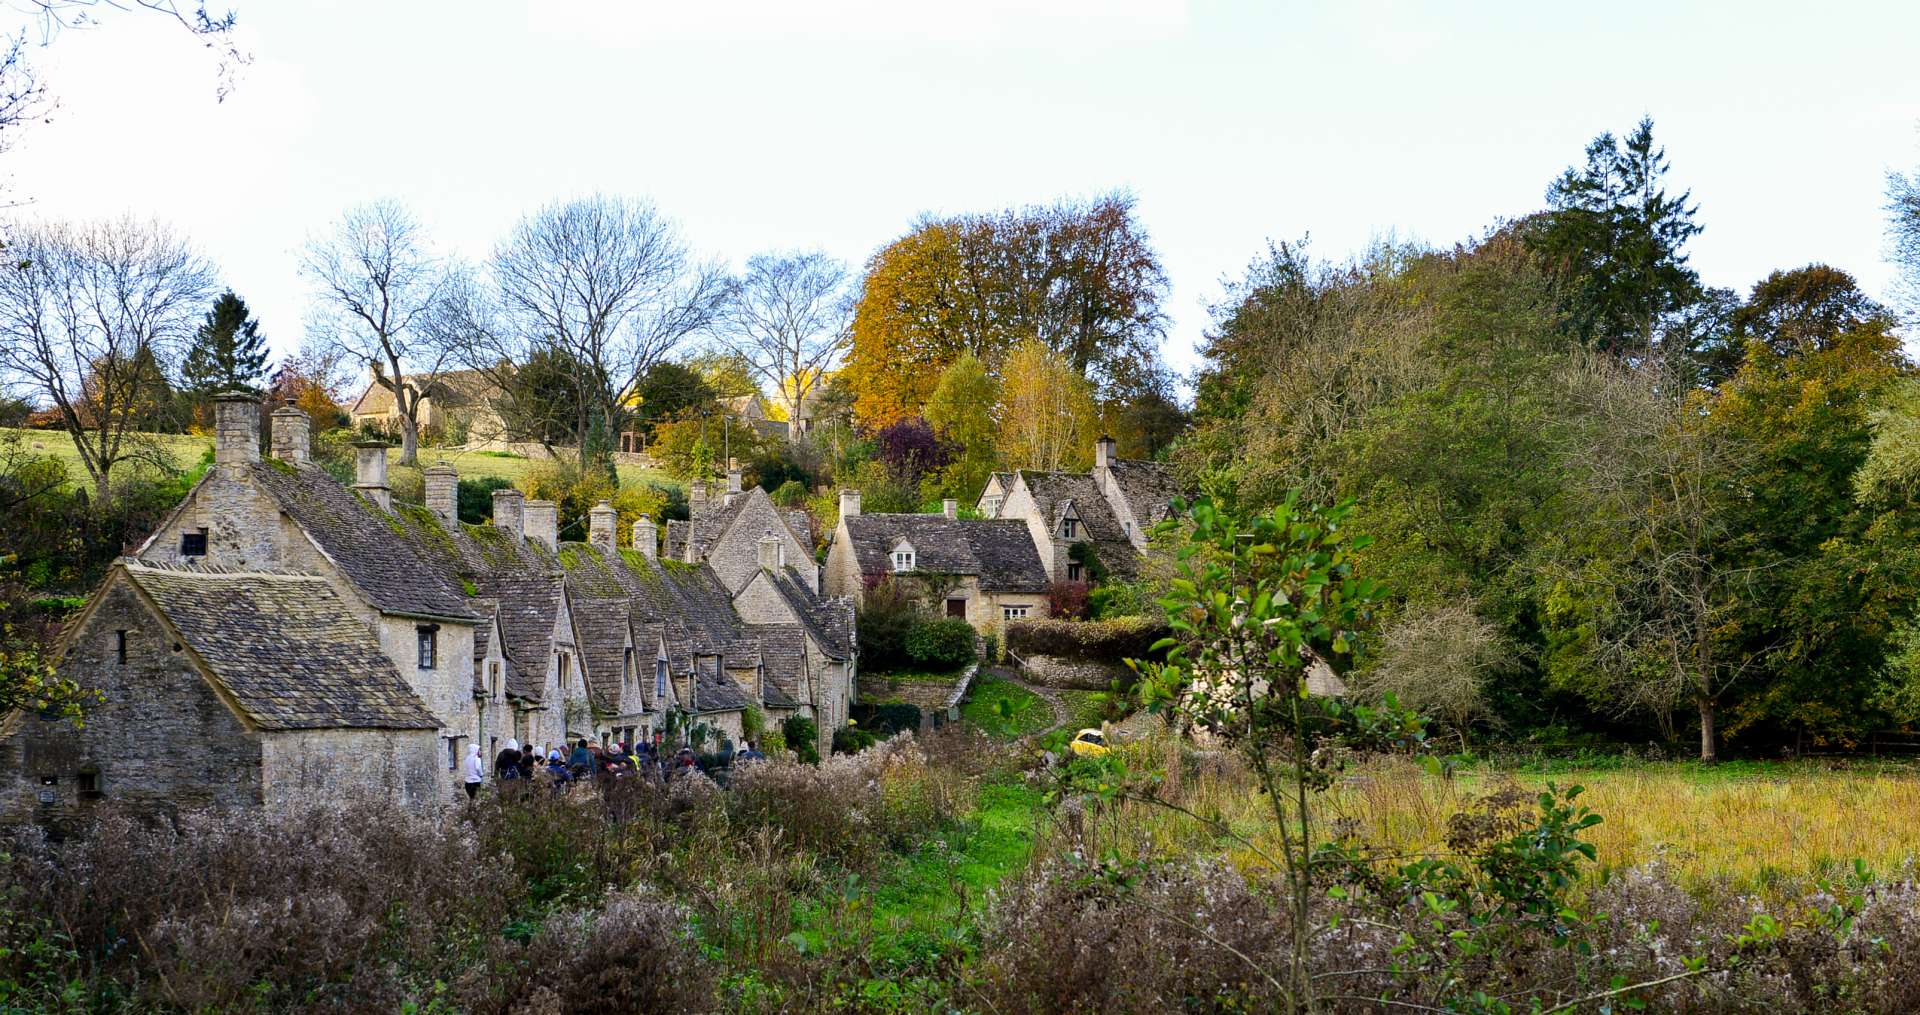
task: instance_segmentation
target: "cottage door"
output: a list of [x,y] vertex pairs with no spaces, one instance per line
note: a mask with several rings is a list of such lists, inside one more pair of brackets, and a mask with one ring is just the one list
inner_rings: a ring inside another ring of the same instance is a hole
[[945,599],[945,615],[949,618],[964,619],[966,614],[966,600],[963,596]]

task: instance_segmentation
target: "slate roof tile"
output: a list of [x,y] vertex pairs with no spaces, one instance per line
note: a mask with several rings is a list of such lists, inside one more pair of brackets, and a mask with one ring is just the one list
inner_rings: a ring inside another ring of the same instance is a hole
[[917,570],[948,574],[977,576],[983,591],[1039,592],[1048,586],[1046,573],[1024,522],[1017,520],[950,519],[941,514],[863,514],[844,519],[862,574],[887,573],[891,568],[891,551],[902,538],[915,548]]

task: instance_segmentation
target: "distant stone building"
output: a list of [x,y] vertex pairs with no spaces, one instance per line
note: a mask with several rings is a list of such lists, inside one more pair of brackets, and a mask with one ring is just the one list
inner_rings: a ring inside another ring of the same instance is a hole
[[[420,403],[418,423],[422,430],[432,429],[441,433],[456,433],[459,443],[482,445],[500,442],[506,438],[506,430],[496,405],[499,394],[498,386],[480,370],[457,370],[435,374],[424,388],[425,394]],[[355,429],[371,428],[386,433],[397,433],[401,424],[401,415],[392,389],[370,376],[367,386],[347,411]],[[423,391],[420,379],[409,377],[401,382],[411,392]]]
[[[662,560],[652,519],[634,524],[629,548],[618,547],[617,513],[604,502],[592,511],[587,543],[558,542],[556,505],[497,490],[491,525],[463,525],[455,517],[458,475],[443,462],[425,470],[425,506],[396,503],[387,484],[385,448],[362,446],[354,486],[342,486],[311,462],[308,417],[291,407],[274,412],[272,458],[260,456],[257,402],[239,393],[216,399],[216,463],[130,560],[122,563],[66,636],[61,671],[115,701],[102,722],[64,733],[67,759],[54,766],[50,731],[32,717],[9,717],[0,773],[15,789],[0,806],[62,807],[59,785],[75,786],[73,801],[125,795],[146,803],[262,804],[298,790],[321,741],[362,743],[380,763],[369,784],[342,768],[342,787],[385,794],[406,806],[456,798],[460,761],[474,743],[490,761],[508,737],[543,750],[576,738],[646,740],[699,725],[738,744],[749,708],[769,717],[816,716],[823,750],[850,703],[856,666],[850,602],[820,597],[814,564],[760,491],[734,497],[729,521],[705,527],[708,561]],[[220,766],[155,764],[116,795],[117,768],[159,750],[138,729],[174,705],[198,718],[178,728],[186,755],[266,759],[240,773]],[[100,647],[127,632],[170,630],[182,631],[162,666],[148,654],[154,634],[134,639],[131,670]],[[383,726],[367,726],[375,687],[390,689]],[[241,591],[277,606],[227,615]],[[271,647],[230,665],[221,652],[256,641]],[[29,783],[45,777],[56,790],[52,805]],[[433,789],[421,783],[421,758],[432,758]],[[234,688],[269,688],[250,700]]]
[[827,556],[825,586],[829,593],[858,600],[874,585],[890,577],[912,577],[934,588],[945,616],[964,618],[981,630],[991,629],[1005,621],[1045,616],[1048,576],[1024,524],[1016,520],[960,519],[955,501],[947,500],[943,514],[863,514],[859,490],[841,492],[840,518]]
[[1024,471],[993,474],[976,506],[983,517],[1021,520],[1027,527],[1051,581],[1086,581],[1086,564],[1074,559],[1074,544],[1085,544],[1109,575],[1125,580],[1136,577],[1153,526],[1166,519],[1180,490],[1167,468],[1158,462],[1118,459],[1116,441],[1103,435],[1096,443],[1093,469],[1086,473]]

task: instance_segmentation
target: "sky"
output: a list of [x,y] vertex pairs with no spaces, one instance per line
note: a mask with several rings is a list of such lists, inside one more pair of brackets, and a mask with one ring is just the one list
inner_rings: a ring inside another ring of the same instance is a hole
[[158,16],[120,14],[94,30],[64,32],[31,54],[58,102],[47,122],[25,127],[0,168],[16,217],[93,218],[128,212],[169,221],[217,264],[281,353],[301,345],[309,298],[297,270],[300,246],[356,202],[393,197],[415,209],[445,253],[480,259],[519,216],[548,202],[598,191],[646,197],[676,220],[697,250],[736,266],[764,250],[819,249],[857,265],[924,214],[981,211],[1128,189],[1170,279],[1165,357],[1179,370],[1193,368],[1212,304],[1269,242],[1309,237],[1314,255],[1343,260],[1384,235],[1448,246],[1543,205],[1545,188],[1594,135],[1653,116],[1677,189],[1691,189],[1705,230],[1687,249],[1706,283],[1745,290],[1770,271],[1821,261],[1853,272],[1873,295],[1887,291],[1883,200],[1886,173],[1920,167],[1920,73],[1912,59],[1920,4],[1415,2],[1231,3],[1202,0],[727,0],[526,2],[230,0],[250,62],[221,100],[215,55]]

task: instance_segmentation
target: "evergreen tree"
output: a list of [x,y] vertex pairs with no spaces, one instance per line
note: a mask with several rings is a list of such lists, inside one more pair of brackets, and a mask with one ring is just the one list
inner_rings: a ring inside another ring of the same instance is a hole
[[1698,206],[1689,204],[1690,191],[1671,198],[1661,186],[1668,167],[1664,150],[1654,145],[1652,120],[1644,118],[1623,141],[1606,132],[1587,145],[1585,165],[1567,169],[1547,190],[1550,209],[1531,232],[1532,245],[1554,264],[1569,329],[1587,346],[1624,355],[1643,355],[1655,348],[1665,327],[1677,320],[1702,297],[1701,283],[1680,248],[1703,228],[1693,221]]
[[260,382],[266,374],[268,353],[264,338],[258,333],[258,320],[251,319],[246,304],[229,289],[218,297],[197,331],[182,368],[182,375],[187,388],[202,399],[220,391],[240,389],[260,393]]

